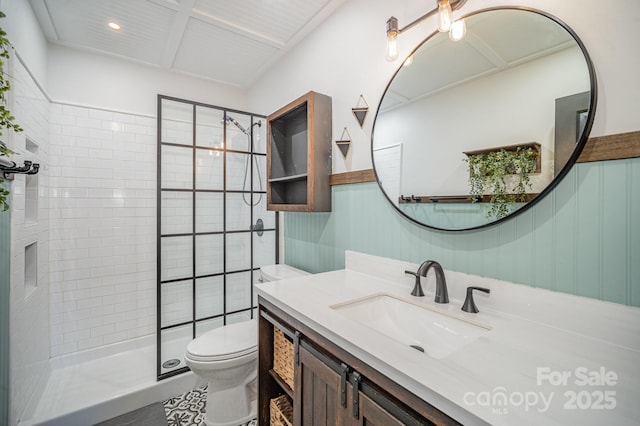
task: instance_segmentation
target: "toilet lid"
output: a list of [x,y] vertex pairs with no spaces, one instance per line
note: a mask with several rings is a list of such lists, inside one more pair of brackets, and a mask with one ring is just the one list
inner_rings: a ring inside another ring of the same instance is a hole
[[222,360],[240,357],[251,353],[257,351],[257,322],[254,320],[232,324],[214,329],[198,337],[189,343],[187,347],[187,356],[196,361],[211,361]]

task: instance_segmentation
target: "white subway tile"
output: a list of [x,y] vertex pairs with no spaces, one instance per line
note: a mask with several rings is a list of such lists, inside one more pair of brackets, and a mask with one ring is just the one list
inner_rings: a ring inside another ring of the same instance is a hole
[[103,318],[100,316],[95,316],[93,317],[87,318],[81,321],[78,321],[78,325],[77,326],[78,330],[82,330],[89,329],[99,326],[103,325]]
[[137,326],[137,321],[135,320],[130,320],[128,321],[122,321],[115,324],[116,325],[116,329],[117,331],[121,331],[135,329]]
[[126,332],[116,332],[118,333],[113,333],[104,335],[103,337],[103,341],[105,345],[126,340],[128,337]]
[[88,133],[88,137],[91,139],[101,140],[103,142],[104,146],[113,139],[113,132],[110,130],[105,130],[99,127],[97,128],[89,128]]
[[77,117],[89,117],[89,109],[82,107],[67,105],[62,105],[62,114],[69,115],[73,115]]
[[53,346],[59,345],[63,344],[63,340],[64,340],[62,335],[51,335],[50,338],[50,345]]
[[89,117],[101,120],[113,120],[114,118],[114,114],[112,111],[108,111],[95,109],[88,109],[88,115]]
[[63,336],[64,340],[64,343],[69,343],[76,342],[82,339],[86,339],[90,337],[90,332],[87,328],[86,330],[79,330],[66,333],[65,332]]
[[121,312],[120,313],[110,314],[109,314],[102,316],[103,323],[106,324],[114,324],[127,320],[127,316],[125,313]]
[[92,348],[103,345],[103,340],[102,336],[96,336],[98,337],[93,337],[81,340],[78,341],[78,350],[84,350]]
[[78,323],[75,321],[69,321],[62,324],[62,331],[61,329],[62,334],[68,334],[73,332],[77,330],[78,328]]
[[74,341],[74,342],[67,343],[56,345],[52,345],[50,350],[52,358],[54,357],[70,353],[77,352],[78,348],[78,343]]
[[88,290],[88,294],[92,296],[88,298],[79,300],[77,302],[77,309],[87,309],[96,307],[101,306],[102,302],[102,298],[98,296],[94,296],[94,289],[90,289],[92,290]]
[[[97,119],[93,118],[79,117],[73,117],[74,120],[76,125],[79,127],[83,127],[87,128],[92,129],[100,128],[101,124],[101,121]],[[61,123],[64,124],[74,124],[74,123]]]
[[106,334],[110,334],[115,332],[115,328],[114,324],[107,324],[98,327],[94,327],[90,329],[91,331],[91,337],[102,336]]

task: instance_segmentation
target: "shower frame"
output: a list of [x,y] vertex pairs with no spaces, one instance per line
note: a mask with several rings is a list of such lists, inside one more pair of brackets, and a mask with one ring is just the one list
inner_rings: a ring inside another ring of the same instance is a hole
[[[228,108],[179,98],[158,94],[157,99],[157,231],[156,249],[157,261],[156,274],[157,278],[156,327],[156,373],[158,381],[189,371],[188,366],[162,373],[162,331],[191,325],[192,340],[197,336],[196,325],[201,322],[222,318],[223,325],[227,325],[227,316],[247,312],[253,320],[258,307],[254,304],[254,283],[259,270],[254,263],[254,234],[272,231],[275,237],[275,263],[279,263],[279,213],[275,212],[275,228],[258,228],[253,225],[255,221],[253,199],[255,193],[263,196],[266,210],[266,167],[264,171],[265,186],[264,190],[254,190],[254,166],[255,157],[266,157],[266,153],[255,153],[254,138],[254,120],[260,119],[266,127],[266,116]],[[192,189],[162,188],[162,146],[172,146],[192,150]],[[175,192],[188,192],[192,194],[191,201],[192,229],[190,233],[162,234],[162,195],[164,191]],[[162,238],[191,236],[192,253],[191,276],[162,280]],[[162,127],[163,117],[162,104],[163,100],[191,105],[192,111],[192,144],[189,145],[162,141]],[[191,280],[191,319],[168,325],[162,326],[162,285]],[[223,272],[200,275],[196,275],[196,238],[200,235],[223,235]],[[206,232],[196,232],[196,196],[197,192],[222,193],[223,225],[222,231]],[[196,153],[198,149],[217,151],[223,153],[223,189],[197,189],[196,176]],[[223,313],[198,318],[196,309],[197,279],[222,276],[223,282]],[[196,112],[198,107],[221,111],[223,115],[223,148],[197,145]],[[228,271],[226,258],[227,234],[250,233],[250,268]],[[250,273],[250,307],[227,312],[227,277],[228,273]],[[228,148],[227,137],[228,122],[224,119],[228,113],[251,116],[250,137],[250,151],[245,151]],[[227,194],[241,194],[250,196],[250,227],[246,230],[227,230]],[[227,190],[227,153],[247,154],[251,165],[248,169],[250,185],[249,190]]]

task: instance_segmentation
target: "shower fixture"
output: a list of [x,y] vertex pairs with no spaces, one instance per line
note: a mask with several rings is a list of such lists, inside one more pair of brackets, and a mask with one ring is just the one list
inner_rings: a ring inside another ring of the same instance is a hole
[[[248,140],[247,152],[252,152],[252,141],[253,137],[252,132],[254,126],[262,127],[262,121],[258,120],[252,124],[247,128],[243,126],[233,117],[225,113],[225,117],[223,121],[228,124],[231,123],[247,136]],[[245,163],[245,167],[242,192],[246,190],[249,173],[249,166],[251,157],[255,158],[257,177],[258,175],[259,191],[262,191],[262,187],[263,183],[261,178],[258,160],[252,154],[248,154]],[[258,205],[262,200],[262,194],[260,192],[257,200],[254,204],[251,200],[247,201],[245,192],[243,192],[242,198],[244,203],[249,206],[254,207]]]
[[[225,115],[225,121],[233,124],[246,135],[250,137],[250,130],[244,127],[234,118],[228,115]],[[259,119],[256,123],[253,123],[251,127],[257,126],[256,125],[261,128],[262,123]]]

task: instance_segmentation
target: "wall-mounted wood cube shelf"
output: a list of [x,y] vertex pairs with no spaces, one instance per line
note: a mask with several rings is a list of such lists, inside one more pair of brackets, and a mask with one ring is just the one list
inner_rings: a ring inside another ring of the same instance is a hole
[[332,108],[331,97],[310,91],[267,117],[267,209],[276,211],[323,212],[331,211],[331,193],[329,179],[331,172]]
[[464,154],[470,157],[477,155],[482,154],[504,150],[508,152],[516,152],[519,148],[521,149],[532,148],[536,155],[536,168],[534,173],[541,173],[541,144],[536,142],[530,142],[528,143],[516,144],[512,145],[489,148],[464,152]]

